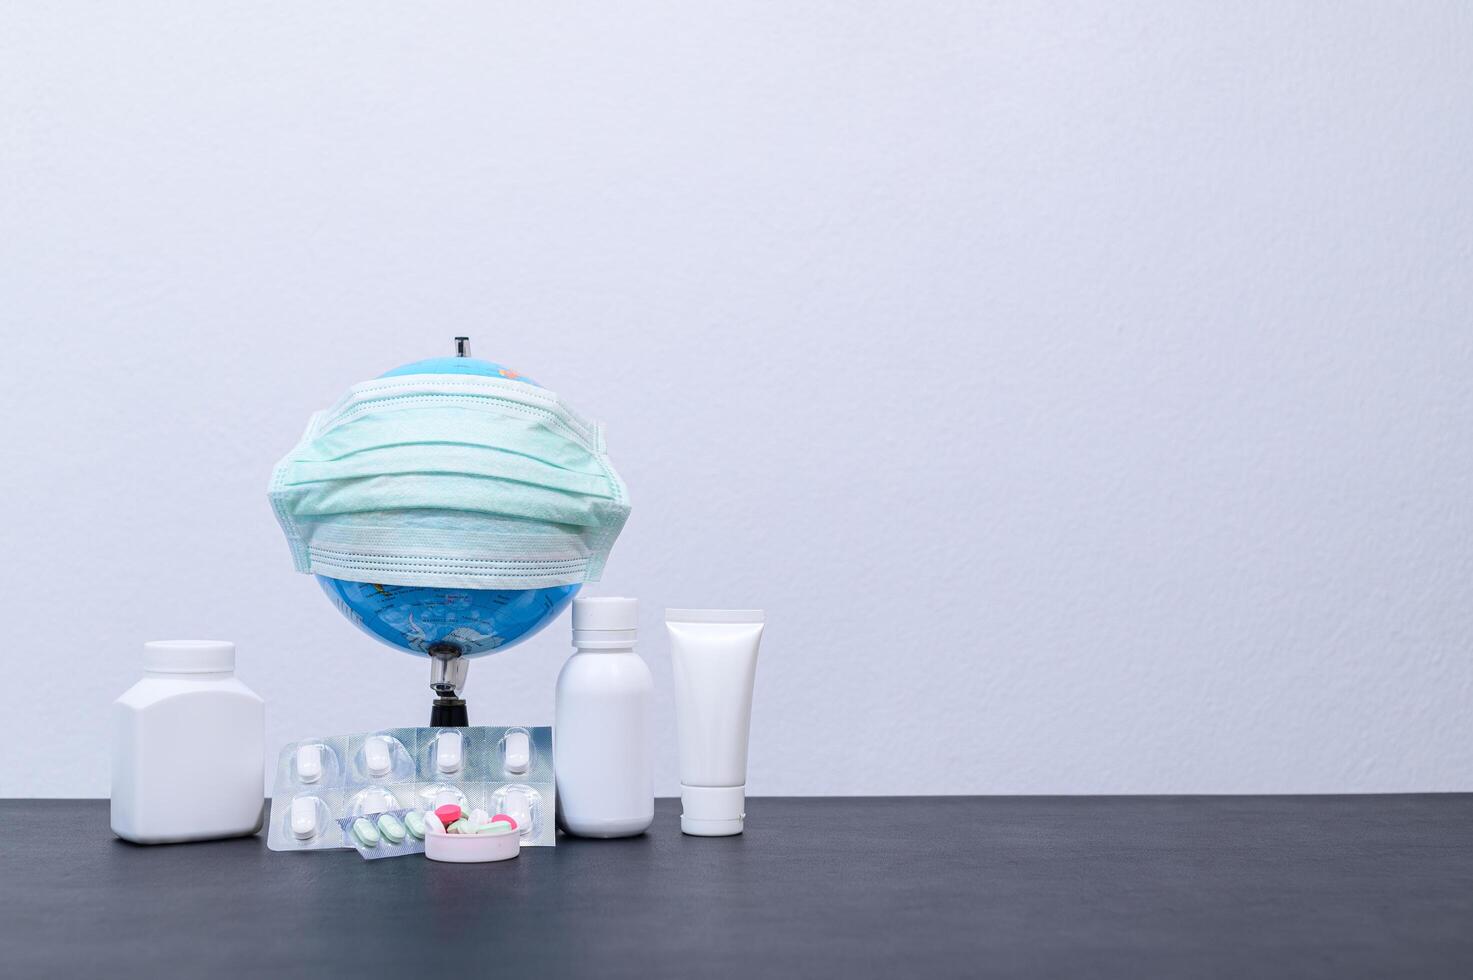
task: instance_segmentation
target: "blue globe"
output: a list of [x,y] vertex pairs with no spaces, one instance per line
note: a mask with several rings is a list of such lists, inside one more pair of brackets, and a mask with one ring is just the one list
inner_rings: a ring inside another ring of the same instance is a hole
[[[442,650],[453,648],[468,657],[502,650],[532,635],[556,618],[570,603],[580,588],[579,584],[523,590],[486,590],[444,589],[355,582],[318,575],[318,582],[337,608],[359,628],[384,643],[409,652],[427,656],[432,646]],[[416,362],[391,370],[381,377],[417,374],[469,374],[509,378],[533,385],[537,383],[500,364],[466,357],[442,357]]]

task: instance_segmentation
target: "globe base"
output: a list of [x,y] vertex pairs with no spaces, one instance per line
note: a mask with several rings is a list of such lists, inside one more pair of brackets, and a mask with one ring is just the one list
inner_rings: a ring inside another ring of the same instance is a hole
[[464,699],[458,698],[442,698],[435,699],[432,705],[429,725],[434,728],[449,727],[469,727],[468,710]]

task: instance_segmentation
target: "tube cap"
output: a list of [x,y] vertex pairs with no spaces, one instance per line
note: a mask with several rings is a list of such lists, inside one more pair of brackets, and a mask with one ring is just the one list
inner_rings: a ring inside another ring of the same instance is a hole
[[701,787],[682,784],[681,789],[682,810],[681,829],[684,834],[696,836],[728,836],[742,834],[744,827],[745,785],[730,787]]
[[212,640],[164,640],[147,642],[144,646],[144,667],[146,671],[155,673],[184,674],[233,672],[235,665],[235,646],[233,642]]

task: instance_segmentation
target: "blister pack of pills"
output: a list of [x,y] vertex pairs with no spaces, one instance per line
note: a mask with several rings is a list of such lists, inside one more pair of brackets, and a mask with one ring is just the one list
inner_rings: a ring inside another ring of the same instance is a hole
[[[523,846],[555,845],[555,789],[551,727],[400,728],[362,734],[305,739],[286,745],[278,758],[267,841],[272,850],[285,851],[357,847],[367,857],[423,852],[423,837],[412,832],[434,808],[453,803],[465,810],[510,815],[515,821]],[[365,847],[351,835],[355,825],[368,837],[367,823],[384,839],[384,822],[391,837],[403,826],[404,836],[383,851]],[[371,818],[364,824],[355,824],[360,817]]]
[[348,846],[354,846],[363,857],[369,860],[423,852],[426,829],[422,812],[417,810],[390,810],[376,815],[348,816],[340,818],[337,823]]

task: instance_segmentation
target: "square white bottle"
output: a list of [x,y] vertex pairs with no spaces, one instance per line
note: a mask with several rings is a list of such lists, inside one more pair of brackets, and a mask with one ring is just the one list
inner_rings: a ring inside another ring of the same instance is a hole
[[114,702],[112,709],[112,767],[111,828],[120,838],[144,845],[234,837],[256,833],[262,825],[264,810],[264,701],[234,676],[235,646],[228,641],[155,641],[144,644],[144,677]]

